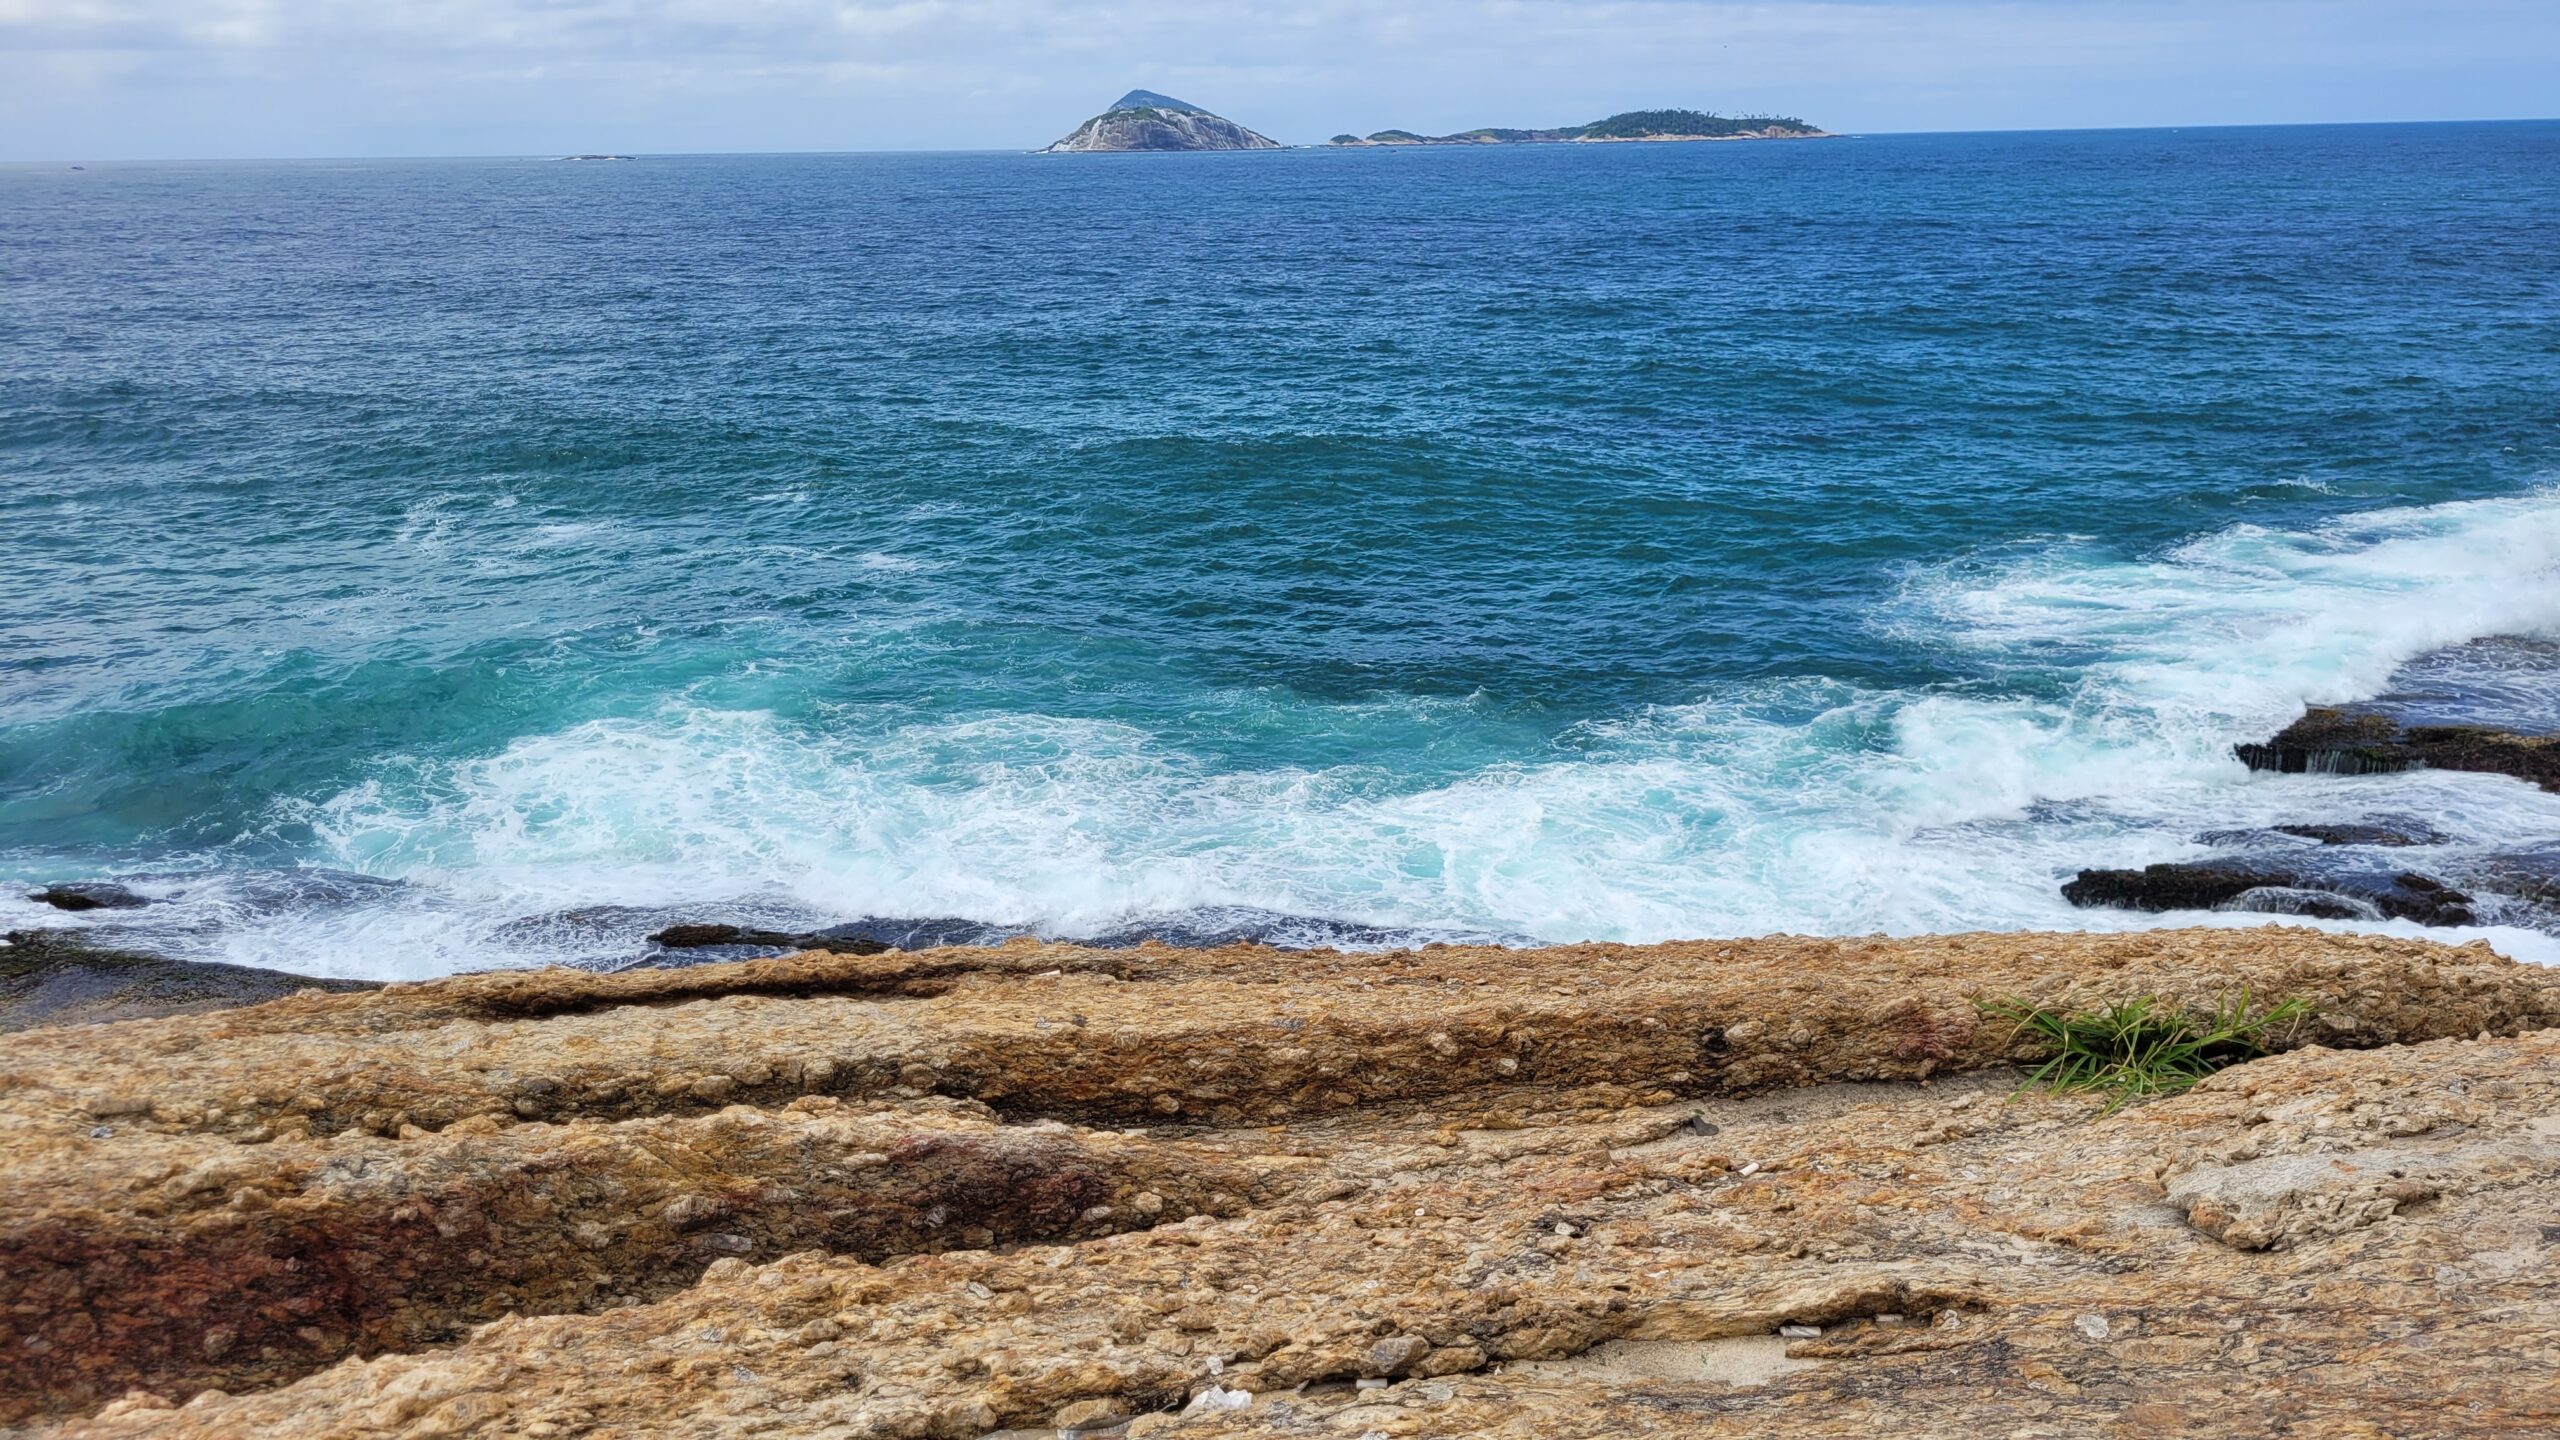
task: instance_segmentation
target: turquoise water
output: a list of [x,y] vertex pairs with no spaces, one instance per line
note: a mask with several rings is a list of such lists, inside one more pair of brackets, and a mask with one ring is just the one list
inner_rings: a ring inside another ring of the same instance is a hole
[[[2328,810],[2336,779],[2246,775],[2226,751],[2314,702],[2373,693],[2408,658],[2475,635],[2560,629],[2560,123],[1846,139],[1800,143],[1144,156],[834,156],[8,167],[0,190],[0,878],[126,878],[169,904],[107,917],[159,948],[322,973],[411,975],[485,964],[628,959],[648,917],[560,912],[613,905],[807,920],[949,915],[1074,935],[1182,919],[1307,940],[1343,924],[1528,939],[2153,923],[2065,906],[2054,887],[2076,868],[2192,855],[2197,829]],[[2560,800],[2482,776],[2378,782],[2485,846],[2560,836]],[[0,924],[89,923],[4,900]]]

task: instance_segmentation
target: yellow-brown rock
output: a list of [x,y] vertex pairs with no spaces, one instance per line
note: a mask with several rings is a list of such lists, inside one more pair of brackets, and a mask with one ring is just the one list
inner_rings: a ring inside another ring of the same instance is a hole
[[[1010,1430],[1209,1436],[2524,1435],[2560,1427],[2560,979],[2473,947],[2253,930],[1318,954],[1017,946],[623,973],[498,974],[194,1015],[14,1035],[0,1064],[0,1419],[67,1436],[982,1436]],[[2014,1095],[2016,1038],[1975,1008],[1994,995],[2069,1006],[2144,995],[2202,1007],[2241,993],[2313,1006],[2294,1052],[2227,1070],[2188,1095],[2105,1114],[2094,1099]]]

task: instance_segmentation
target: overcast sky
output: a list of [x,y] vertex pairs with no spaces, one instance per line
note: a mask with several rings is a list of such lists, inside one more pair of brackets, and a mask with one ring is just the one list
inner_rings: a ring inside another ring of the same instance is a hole
[[1132,86],[1164,90],[1292,143],[1393,126],[1425,130],[1583,122],[1620,109],[1665,106],[1792,113],[1836,129],[1866,131],[2525,117],[2560,114],[2560,0],[2125,0],[1867,0],[1863,3],[1719,3],[1715,0],[1327,0],[1230,6],[1172,0],[1095,0],[1058,6],[999,0],[0,0],[0,159],[1029,148],[1053,140]]

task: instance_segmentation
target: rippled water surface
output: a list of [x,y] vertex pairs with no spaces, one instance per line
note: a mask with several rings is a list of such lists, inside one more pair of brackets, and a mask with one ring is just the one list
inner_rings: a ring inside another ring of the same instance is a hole
[[[119,875],[169,903],[120,917],[161,949],[372,976],[625,953],[647,922],[590,906],[797,917],[950,916],[1070,934],[1239,914],[1546,939],[2155,923],[2066,907],[2055,885],[2077,867],[2182,857],[2200,830],[2376,806],[2426,814],[2484,847],[2560,838],[2560,800],[2490,776],[2250,777],[2227,753],[2313,702],[2377,694],[2404,661],[2480,636],[2560,633],[2560,124],[1863,138],[1799,143],[1135,156],[838,156],[0,168],[0,875],[25,883]],[[86,923],[0,899],[0,924]]]

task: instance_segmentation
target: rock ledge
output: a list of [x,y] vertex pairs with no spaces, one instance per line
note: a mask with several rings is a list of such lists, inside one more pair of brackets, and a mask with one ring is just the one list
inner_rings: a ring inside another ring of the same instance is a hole
[[[1040,946],[789,958],[679,970],[494,974],[159,1019],[21,1032],[0,1060],[0,1420],[56,1436],[988,1436],[1012,1428],[1139,1436],[2264,1434],[2503,1435],[2548,1431],[2560,1401],[2560,980],[2475,947],[2263,930],[1409,951],[1383,955]],[[2314,1006],[2299,1049],[2108,1116],[2086,1099],[2015,1095],[2016,1038],[1975,1008],[1991,995],[2071,1007],[2146,994],[2202,1006],[2242,990]]]

